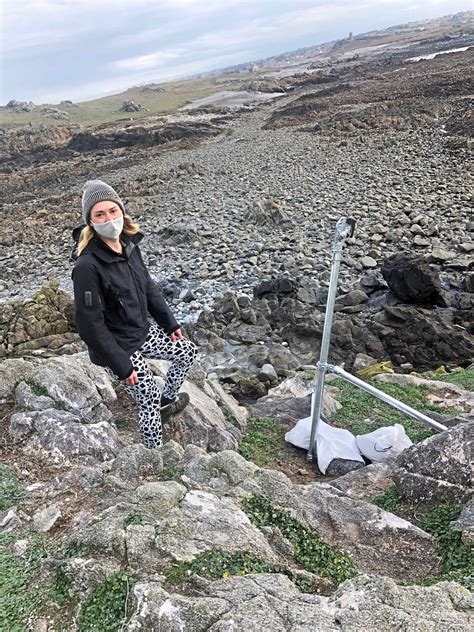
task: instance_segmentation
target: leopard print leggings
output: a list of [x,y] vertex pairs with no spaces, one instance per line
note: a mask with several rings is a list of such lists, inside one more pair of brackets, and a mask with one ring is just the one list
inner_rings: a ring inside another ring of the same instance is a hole
[[[160,413],[160,404],[162,395],[168,399],[174,399],[197,355],[197,347],[189,340],[184,338],[175,342],[156,324],[151,323],[148,335],[142,346],[130,356],[134,368],[138,376],[138,385],[121,385],[139,406],[139,428],[144,440],[144,445],[149,448],[159,448],[162,444],[162,427]],[[163,393],[159,389],[158,384],[151,370],[145,361],[145,357],[170,361],[171,363],[167,371]],[[114,380],[120,382],[118,378],[109,367],[104,368]]]

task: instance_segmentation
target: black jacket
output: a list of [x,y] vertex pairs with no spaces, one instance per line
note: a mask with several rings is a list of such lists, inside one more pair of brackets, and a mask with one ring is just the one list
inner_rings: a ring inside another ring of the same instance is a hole
[[[110,367],[120,380],[128,377],[134,369],[129,356],[138,349],[146,339],[149,329],[148,315],[150,314],[164,331],[168,334],[180,328],[158,287],[153,281],[142,259],[138,244],[144,236],[140,233],[130,237],[122,234],[123,254],[114,253],[99,237],[94,237],[76,260],[72,274],[76,309],[75,316],[76,325],[81,338],[87,344],[91,361],[95,364]],[[80,231],[76,230],[73,234],[76,239]]]

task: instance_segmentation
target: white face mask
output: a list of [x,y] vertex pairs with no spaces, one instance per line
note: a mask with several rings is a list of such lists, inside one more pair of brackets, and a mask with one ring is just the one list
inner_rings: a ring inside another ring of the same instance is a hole
[[98,234],[104,237],[111,239],[116,239],[121,233],[123,229],[124,220],[123,215],[122,217],[102,223],[95,223],[91,222],[94,229]]

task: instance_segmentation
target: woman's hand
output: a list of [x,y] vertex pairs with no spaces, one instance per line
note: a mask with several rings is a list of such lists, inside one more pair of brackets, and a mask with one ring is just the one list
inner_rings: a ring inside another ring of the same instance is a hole
[[183,335],[181,331],[181,329],[177,329],[169,335],[169,336],[173,342],[183,339]]
[[122,384],[126,385],[130,385],[132,386],[138,384],[138,376],[135,370],[133,370],[131,374],[126,378],[122,380],[121,381]]

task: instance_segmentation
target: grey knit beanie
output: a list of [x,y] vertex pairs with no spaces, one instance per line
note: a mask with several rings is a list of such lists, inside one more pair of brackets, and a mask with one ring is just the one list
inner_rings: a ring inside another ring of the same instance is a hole
[[100,180],[89,180],[84,185],[82,200],[82,213],[85,224],[88,224],[90,212],[93,206],[98,202],[107,200],[117,203],[125,215],[125,210],[123,202],[118,194],[111,186]]

